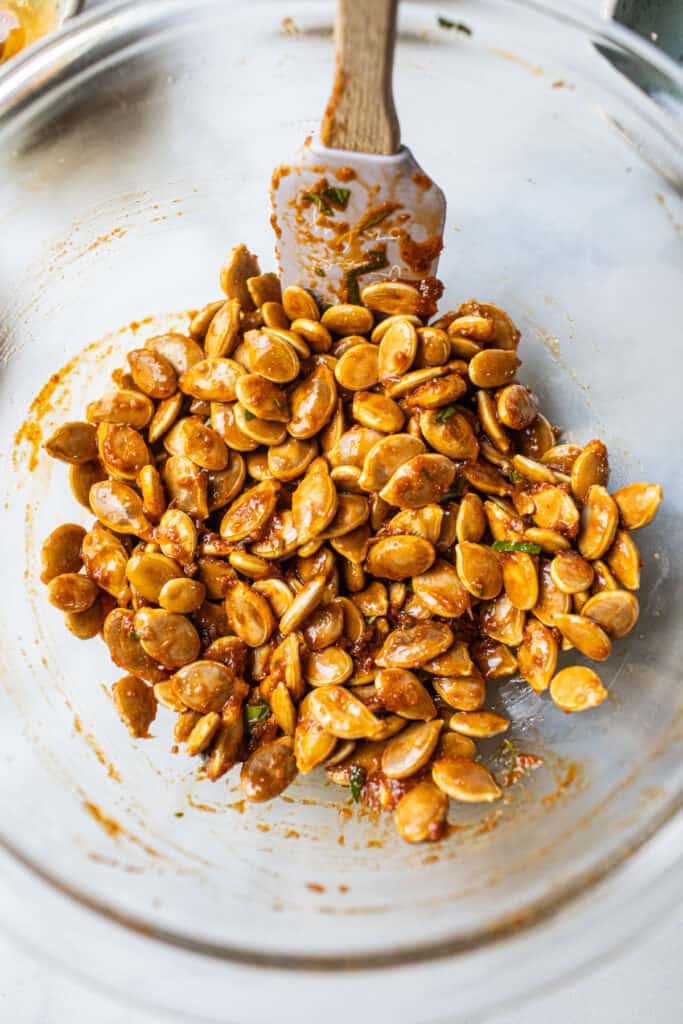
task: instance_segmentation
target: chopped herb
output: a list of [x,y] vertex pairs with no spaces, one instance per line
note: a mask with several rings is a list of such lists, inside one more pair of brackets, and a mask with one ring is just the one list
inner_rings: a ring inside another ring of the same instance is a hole
[[332,209],[325,200],[322,194],[316,193],[305,193],[302,197],[303,199],[315,203],[320,212],[329,215],[333,213]]
[[370,228],[379,224],[392,214],[395,211],[392,209],[387,209],[378,212],[370,216],[367,220],[363,222],[359,230],[359,233],[363,233]]
[[345,276],[348,296],[348,302],[352,304],[360,304],[360,293],[357,278],[361,275],[386,267],[388,263],[386,255],[382,250],[373,250],[369,252],[370,260],[366,263],[347,271]]
[[270,714],[270,706],[264,702],[260,703],[248,704],[246,707],[246,715],[247,723],[250,724],[265,720]]
[[252,412],[245,408],[244,410],[244,414],[245,420],[249,421],[257,417]]
[[436,421],[441,422],[446,420],[455,415],[457,411],[457,407],[455,405],[451,405],[440,409],[437,413],[435,417]]
[[354,765],[351,769],[349,775],[349,786],[354,802],[359,802],[362,788],[366,780],[366,773],[364,769],[358,765]]
[[173,813],[176,818],[180,818],[184,817],[184,812],[180,811],[177,811]]
[[330,202],[338,204],[342,210],[345,210],[348,204],[350,193],[350,189],[341,187],[330,187],[332,188],[327,188],[322,191],[322,196]]
[[333,208],[328,204],[333,203],[339,206],[342,210],[346,209],[350,194],[350,189],[333,187],[324,189],[319,193],[307,193],[303,194],[302,199],[315,203],[320,212],[327,215],[333,215]]
[[326,277],[325,272],[322,267],[319,266],[315,268],[315,274],[320,277]]
[[502,746],[509,754],[513,760],[516,760],[518,756],[518,751],[513,741],[509,739],[504,739]]
[[506,552],[522,552],[532,554],[540,554],[542,549],[541,546],[535,543],[523,541],[522,542],[494,541],[492,548],[497,551]]
[[507,476],[512,483],[519,483],[524,481],[524,477],[513,467],[509,467],[511,468],[507,471]]
[[463,495],[465,487],[465,481],[462,479],[457,479],[452,489],[448,491],[442,496],[441,501],[454,500],[459,500]]
[[457,22],[440,15],[436,17],[439,27],[447,29],[454,29],[467,35],[472,36],[472,28],[461,22]]
[[129,638],[132,640],[139,640],[140,638],[139,634],[134,630],[130,630],[128,634]]
[[377,620],[378,616],[379,615],[375,614],[366,617],[367,625],[371,625]]

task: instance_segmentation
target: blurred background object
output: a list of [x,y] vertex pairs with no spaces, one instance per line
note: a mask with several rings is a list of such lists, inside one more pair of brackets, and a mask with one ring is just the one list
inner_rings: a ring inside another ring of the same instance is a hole
[[0,65],[24,48],[55,29],[80,9],[83,0],[0,0]]
[[683,63],[683,3],[679,0],[614,0],[609,5],[607,12],[617,21],[638,33],[661,48],[679,63]]

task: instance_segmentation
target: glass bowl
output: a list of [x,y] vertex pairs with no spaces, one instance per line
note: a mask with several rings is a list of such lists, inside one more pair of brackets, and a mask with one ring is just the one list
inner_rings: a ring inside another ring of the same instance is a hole
[[[0,432],[2,446],[4,589],[0,615],[0,830],[4,923],[48,955],[135,998],[210,1020],[296,1019],[303,999],[332,1022],[347,1018],[350,999],[383,1019],[459,1019],[580,968],[657,917],[680,890],[680,808],[683,791],[681,586],[683,486],[680,471],[683,292],[681,270],[683,156],[677,115],[683,108],[682,72],[652,47],[623,30],[568,16],[561,5],[485,0],[402,4],[395,84],[404,141],[447,193],[450,209],[439,275],[447,282],[443,308],[475,295],[508,309],[522,331],[523,378],[541,397],[544,411],[579,444],[599,435],[609,444],[614,487],[633,479],[662,481],[666,498],[656,523],[637,537],[644,561],[639,625],[601,669],[611,699],[590,714],[568,716],[516,680],[489,686],[495,703],[512,717],[514,745],[543,759],[543,765],[509,788],[498,807],[452,807],[453,834],[438,846],[410,847],[396,837],[391,822],[357,814],[344,792],[308,775],[272,804],[244,807],[235,772],[216,785],[197,777],[196,764],[171,752],[171,716],[160,710],[151,739],[132,742],[119,721],[108,690],[117,673],[100,641],[83,644],[67,633],[38,583],[40,540],[59,522],[78,518],[62,468],[39,452],[40,438],[101,391],[132,341],[187,322],[186,311],[218,296],[217,271],[230,246],[244,240],[272,267],[267,187],[271,168],[316,126],[329,92],[333,60],[331,3],[150,0],[100,9],[23,57],[0,78],[0,292]],[[504,775],[506,752],[492,742],[485,756]]]

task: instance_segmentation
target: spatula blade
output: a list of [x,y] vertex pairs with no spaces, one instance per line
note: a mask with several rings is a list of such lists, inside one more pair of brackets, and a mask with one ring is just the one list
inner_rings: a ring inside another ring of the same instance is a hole
[[427,280],[434,277],[442,245],[446,206],[445,195],[417,163],[409,149],[403,147],[394,156],[374,155],[326,148],[311,138],[294,156],[291,161],[280,165],[273,174],[271,197],[273,215],[271,219],[276,236],[276,252],[283,288],[294,283],[311,290],[322,303],[358,301],[359,290],[376,280]]

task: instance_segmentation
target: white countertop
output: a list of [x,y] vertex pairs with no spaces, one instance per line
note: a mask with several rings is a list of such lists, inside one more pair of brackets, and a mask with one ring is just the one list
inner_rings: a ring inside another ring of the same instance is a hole
[[[644,1019],[657,1024],[680,1024],[683,1019],[683,972],[680,967],[681,935],[683,908],[679,907],[655,931],[643,936],[630,947],[596,966],[592,974],[575,979],[556,990],[544,993],[522,1009],[502,1011],[487,1019],[487,1024],[615,1024],[641,1024]],[[0,930],[0,1022],[10,1024],[159,1024],[172,1019],[153,1009],[137,1009],[102,991],[92,989],[40,959]],[[602,8],[601,0],[573,0],[577,5],[593,10]],[[360,1024],[366,1024],[357,1007],[353,1012]],[[302,993],[302,1017],[305,1017],[305,993]],[[102,0],[87,0],[87,6],[93,6]],[[276,1019],[277,1010],[274,1006],[271,1018]]]
[[[646,1020],[659,1024],[679,1024],[683,1018],[683,973],[680,968],[682,914],[680,908],[671,918],[620,955],[597,967],[590,976],[577,979],[555,991],[543,994],[531,1004],[517,1010],[498,1013],[487,1019],[486,1024],[639,1024]],[[100,991],[95,991],[64,975],[0,933],[0,1021],[7,1024],[163,1024],[180,1018],[171,1018],[154,1010],[136,1009]],[[359,1024],[367,1023],[357,1007],[352,1013]],[[305,1019],[305,992],[301,992],[302,1019]],[[272,1020],[277,1018],[277,1010],[273,1007]]]

